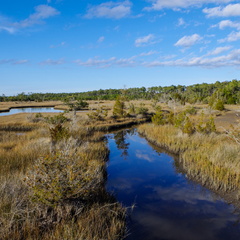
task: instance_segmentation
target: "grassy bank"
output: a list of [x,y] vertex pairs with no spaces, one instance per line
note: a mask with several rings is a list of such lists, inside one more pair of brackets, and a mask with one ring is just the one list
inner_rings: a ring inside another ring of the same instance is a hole
[[179,160],[188,177],[189,177],[214,190],[220,190],[228,192],[235,192],[235,199],[239,199],[240,195],[240,146],[223,134],[212,133],[208,135],[200,133],[196,133],[190,136],[184,133],[180,130],[171,125],[158,126],[151,124],[145,124],[138,127],[138,131],[143,135],[151,142],[172,152],[179,154]]
[[0,206],[0,239],[18,240],[47,239],[110,239],[122,239],[125,233],[125,225],[126,211],[105,189],[106,175],[106,162],[108,158],[108,151],[102,133],[84,126],[82,122],[69,120],[63,123],[50,124],[39,122],[34,124],[34,130],[25,131],[15,130],[11,124],[0,132],[0,159],[1,163],[0,174],[1,183],[0,188],[1,201]]

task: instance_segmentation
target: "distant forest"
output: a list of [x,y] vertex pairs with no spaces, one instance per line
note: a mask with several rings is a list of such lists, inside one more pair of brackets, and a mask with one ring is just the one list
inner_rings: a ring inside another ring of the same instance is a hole
[[240,80],[233,80],[231,81],[220,82],[218,81],[212,84],[203,83],[201,84],[196,84],[188,86],[180,85],[174,86],[174,85],[163,87],[159,86],[146,88],[144,87],[136,88],[96,90],[86,92],[64,93],[21,93],[15,96],[6,96],[4,95],[0,96],[0,101],[38,101],[36,102],[55,100],[61,100],[63,101],[67,99],[76,100],[115,100],[119,95],[123,95],[129,100],[139,100],[137,99],[155,100],[161,102],[166,102],[172,100],[178,101],[183,104],[188,103],[208,103],[214,99],[219,99],[225,104],[240,104]]

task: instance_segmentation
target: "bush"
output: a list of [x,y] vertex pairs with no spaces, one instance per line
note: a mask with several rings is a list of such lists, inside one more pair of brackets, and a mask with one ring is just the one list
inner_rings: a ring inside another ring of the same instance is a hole
[[190,117],[186,117],[184,122],[181,128],[181,129],[183,133],[187,133],[189,135],[193,134],[195,132],[195,128],[193,122],[188,118]]
[[47,123],[53,124],[55,125],[62,124],[68,121],[68,118],[64,116],[64,115],[62,112],[61,114],[51,117],[46,117],[44,118]]
[[108,111],[102,107],[100,107],[94,111],[91,111],[93,112],[87,114],[90,119],[93,120],[98,120],[102,121],[105,120],[106,116],[107,118],[108,112]]
[[139,114],[146,115],[148,111],[148,108],[145,107],[145,104],[141,103],[139,107],[136,108],[136,113]]
[[212,132],[216,132],[216,128],[215,124],[214,119],[212,116],[208,117],[207,117],[202,113],[200,120],[197,122],[196,127],[197,132],[208,134]]
[[93,162],[90,161],[88,162],[76,156],[70,156],[62,154],[58,154],[51,156],[47,156],[43,158],[39,159],[37,163],[26,179],[26,182],[30,187],[32,191],[32,197],[33,201],[44,204],[45,205],[54,207],[62,203],[66,200],[71,199],[78,198],[82,200],[87,200],[94,192],[98,186],[94,181],[97,180],[94,172],[98,172],[98,168],[94,166]]
[[213,105],[213,109],[216,110],[223,111],[225,109],[224,104],[222,100],[217,100]]
[[185,110],[184,112],[187,114],[194,115],[198,112],[197,111],[193,106],[188,106]]
[[125,104],[123,100],[120,96],[118,96],[114,105],[113,110],[113,116],[117,118],[119,118],[126,117]]
[[164,118],[164,115],[162,111],[160,110],[161,111],[157,111],[155,115],[151,118],[152,122],[156,125],[164,125],[166,122]]

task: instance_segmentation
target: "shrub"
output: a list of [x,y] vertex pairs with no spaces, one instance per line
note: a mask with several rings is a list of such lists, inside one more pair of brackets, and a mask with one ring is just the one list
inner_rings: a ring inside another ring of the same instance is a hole
[[184,122],[186,117],[186,113],[182,112],[177,114],[174,116],[174,126],[177,127],[181,127],[182,126]]
[[195,109],[193,106],[188,106],[185,110],[184,112],[187,114],[194,115],[197,113],[196,107]]
[[195,128],[193,122],[188,118],[190,117],[186,117],[184,122],[181,128],[181,129],[183,133],[187,133],[189,135],[193,134],[195,132]]
[[222,100],[217,100],[213,105],[213,109],[216,110],[223,111],[225,109],[224,104]]
[[46,117],[44,118],[47,123],[53,124],[55,125],[62,124],[68,121],[68,118],[64,116],[64,115],[62,112],[61,114],[51,117]]
[[136,113],[139,114],[146,115],[148,111],[148,108],[145,107],[145,104],[141,103],[139,107],[136,108]]
[[108,111],[105,109],[103,108],[105,107],[100,107],[94,111],[91,111],[93,112],[87,114],[90,119],[93,120],[99,120],[103,121],[107,116],[108,115]]
[[164,125],[166,122],[164,118],[164,115],[162,111],[160,110],[161,111],[157,111],[155,115],[151,118],[152,122],[156,125]]
[[96,179],[96,175],[93,173],[98,171],[98,168],[94,166],[94,162],[88,162],[76,156],[65,155],[61,153],[51,156],[47,156],[40,159],[29,174],[25,180],[28,185],[32,191],[32,197],[33,201],[49,206],[53,207],[58,205],[69,199],[78,198],[84,200],[88,199],[93,193],[97,189],[98,185],[93,182],[98,179]]
[[196,126],[196,130],[201,133],[210,134],[208,133],[214,132],[216,131],[216,127],[215,125],[214,118],[212,116],[208,117],[206,117],[202,112],[200,120],[197,122]]
[[119,118],[126,117],[125,104],[121,97],[119,96],[118,96],[114,105],[113,110],[113,116],[117,118]]

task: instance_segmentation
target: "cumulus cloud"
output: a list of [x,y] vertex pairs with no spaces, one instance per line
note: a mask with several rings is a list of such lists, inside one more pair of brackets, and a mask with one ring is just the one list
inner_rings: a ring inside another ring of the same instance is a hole
[[138,47],[146,46],[147,45],[155,43],[152,41],[156,38],[155,37],[153,34],[149,34],[149,35],[138,38],[135,40],[135,46]]
[[240,5],[239,3],[237,4],[230,4],[224,7],[218,6],[220,7],[209,8],[205,8],[203,9],[203,13],[205,13],[207,17],[227,17],[240,16]]
[[231,32],[226,38],[218,40],[218,42],[222,43],[225,42],[232,42],[240,40],[240,32]]
[[43,24],[44,22],[43,20],[57,15],[61,13],[54,8],[50,6],[46,5],[39,5],[35,7],[35,12],[29,16],[29,17],[24,20],[17,22],[10,21],[9,19],[2,17],[0,18],[1,20],[0,31],[7,31],[7,32],[12,34],[21,29],[25,28],[38,24]]
[[221,28],[221,30],[228,27],[232,28],[236,28],[236,29],[240,30],[240,22],[234,22],[230,20],[222,20],[224,21],[220,21],[218,24],[213,26],[214,27],[219,27],[220,30]]
[[120,19],[129,16],[131,12],[131,8],[132,4],[131,2],[127,0],[128,1],[118,2],[108,2],[100,4],[101,5],[92,6],[88,9],[87,14],[84,16],[87,18],[105,18]]
[[197,34],[194,34],[190,36],[185,36],[178,40],[174,45],[177,46],[186,47],[184,48],[190,47],[198,42],[203,38],[201,37]]
[[234,1],[232,0],[193,0],[195,1],[191,0],[147,0],[153,3],[152,4],[150,7],[143,8],[148,11],[155,10],[160,10],[166,8],[174,9],[185,8],[195,6],[201,7],[204,4],[214,3],[216,4],[225,3],[229,3]]

